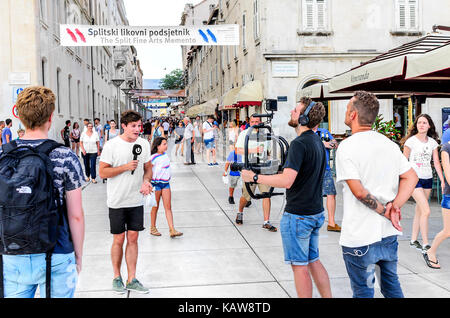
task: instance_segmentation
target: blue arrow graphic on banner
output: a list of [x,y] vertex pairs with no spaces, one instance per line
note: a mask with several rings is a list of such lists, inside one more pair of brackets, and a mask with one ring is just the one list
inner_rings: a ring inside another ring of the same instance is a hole
[[205,42],[209,43],[208,37],[206,35],[202,30],[199,30],[199,33],[203,38]]
[[217,40],[214,34],[208,29],[207,30],[208,35],[209,34],[213,41],[213,42],[217,43]]

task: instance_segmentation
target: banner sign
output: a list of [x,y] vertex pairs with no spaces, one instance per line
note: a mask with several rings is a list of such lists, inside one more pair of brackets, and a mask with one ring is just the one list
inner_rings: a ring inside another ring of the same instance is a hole
[[219,45],[223,46],[234,45],[239,45],[239,25],[235,24],[225,25],[204,25],[196,27],[192,26],[187,27],[183,26],[166,26],[154,27],[132,26],[109,26],[87,25],[76,25],[60,24],[60,32],[61,46],[125,46],[160,45],[207,45],[214,46]]

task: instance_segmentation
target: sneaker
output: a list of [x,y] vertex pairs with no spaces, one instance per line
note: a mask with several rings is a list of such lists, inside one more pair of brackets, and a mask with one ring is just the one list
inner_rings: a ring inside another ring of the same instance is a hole
[[117,293],[122,294],[126,293],[126,290],[122,280],[121,276],[117,277],[118,278],[113,279],[113,291]]
[[231,204],[235,204],[234,197],[229,197],[228,201],[230,205]]
[[217,166],[220,165],[216,162],[211,165]]
[[252,203],[251,201],[248,201],[245,206],[245,207],[249,207]]
[[269,222],[265,222],[262,227],[263,228],[267,229],[271,232],[277,232],[277,228],[274,226]]
[[243,213],[237,213],[236,220],[236,224],[243,224]]
[[431,247],[429,244],[425,244],[427,245],[423,246],[422,251],[422,253],[426,253]]
[[149,292],[149,289],[144,287],[135,277],[130,283],[127,283],[126,288],[127,290],[132,291],[139,293],[145,294]]
[[410,242],[410,247],[415,248],[421,251],[422,251],[422,246],[416,239],[414,242]]
[[211,167],[214,165],[212,163],[208,163],[208,166]]

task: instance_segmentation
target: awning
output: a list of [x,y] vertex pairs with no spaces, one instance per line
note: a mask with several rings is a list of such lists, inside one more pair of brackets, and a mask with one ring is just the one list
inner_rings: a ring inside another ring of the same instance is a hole
[[261,81],[257,80],[246,83],[239,92],[236,97],[236,101],[239,107],[248,106],[261,106],[264,98],[263,93],[263,89]]
[[218,99],[217,98],[213,98],[215,99],[210,100],[205,103],[201,105],[201,108],[199,113],[203,115],[214,115],[218,103]]
[[450,79],[450,44],[441,47],[430,51],[423,55],[411,56],[408,60],[407,70],[406,74],[405,79],[418,79],[420,78],[425,80],[430,79],[441,79],[446,80]]
[[[297,103],[301,97],[308,97],[315,101],[332,100],[340,100],[351,99],[354,94],[353,92],[337,93],[330,93],[328,80],[323,81],[319,82],[307,87],[297,91],[296,98]],[[391,93],[374,93],[379,98],[393,98],[395,94]]]
[[236,99],[238,92],[239,94],[240,88],[238,87],[232,89],[225,94],[224,93],[222,103],[219,107],[219,110],[234,109],[238,108],[237,107],[237,104]]
[[200,106],[202,105],[196,105],[191,107],[187,110],[186,115],[186,116],[191,117],[196,117],[198,114],[200,110]]
[[441,34],[431,34],[393,49],[370,60],[355,68],[336,76],[329,80],[329,88],[332,93],[352,92],[356,90],[365,90],[374,93],[385,93],[411,95],[418,95],[438,97],[450,95],[450,36]]

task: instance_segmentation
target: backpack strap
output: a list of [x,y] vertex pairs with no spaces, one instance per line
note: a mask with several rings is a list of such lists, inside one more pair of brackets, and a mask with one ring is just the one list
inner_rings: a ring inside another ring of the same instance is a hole
[[42,144],[37,147],[36,148],[37,151],[46,154],[47,156],[55,149],[60,147],[64,147],[66,146],[53,140],[49,140],[51,139],[44,141]]
[[3,267],[3,259],[1,253],[0,256],[0,299],[4,298],[4,284]]
[[46,294],[46,298],[51,298],[51,261],[53,250],[52,248],[52,250],[46,253]]

